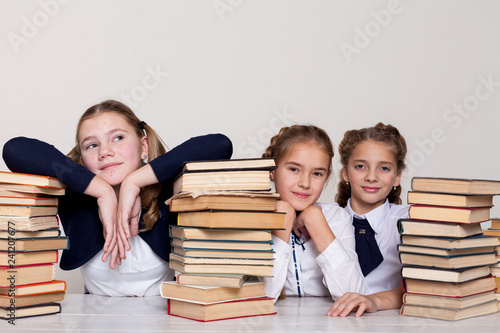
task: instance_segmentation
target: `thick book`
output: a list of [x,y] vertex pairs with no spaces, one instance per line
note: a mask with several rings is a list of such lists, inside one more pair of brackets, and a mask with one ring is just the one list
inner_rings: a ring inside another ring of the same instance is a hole
[[189,161],[185,162],[182,168],[182,172],[211,171],[242,170],[266,170],[270,171],[276,168],[275,158],[249,158],[245,159],[234,159],[216,160],[194,161]]
[[495,229],[489,228],[485,230],[483,230],[483,234],[486,236],[500,237],[500,229]]
[[470,236],[465,238],[432,237],[428,236],[423,236],[401,235],[401,243],[404,245],[410,245],[428,247],[432,247],[442,249],[447,249],[451,250],[456,249],[461,249],[479,247],[500,246],[500,240],[496,237],[481,235]]
[[42,294],[49,293],[57,293],[66,291],[67,286],[65,281],[59,280],[54,280],[47,282],[30,284],[2,287],[0,287],[0,295],[7,296],[22,296]]
[[462,309],[439,308],[433,307],[407,304],[403,304],[399,313],[404,316],[411,316],[429,318],[447,320],[452,321],[475,317],[494,313],[498,312],[497,302],[496,300]]
[[16,197],[4,196],[0,196],[0,205],[15,205],[38,206],[58,206],[58,198],[24,197]]
[[62,190],[66,186],[56,178],[47,176],[37,175],[31,174],[10,172],[4,171],[0,171],[0,183],[7,183],[27,185],[37,186],[44,187],[61,188]]
[[0,308],[0,318],[5,319],[14,319],[39,316],[46,315],[56,314],[61,312],[61,307],[59,303],[51,303],[49,304],[45,304],[32,306],[22,307],[16,307],[14,314],[11,313],[11,309],[7,308]]
[[58,237],[34,238],[8,238],[0,239],[0,251],[15,251],[19,252],[34,251],[61,250],[69,249],[69,238],[66,236],[60,236]]
[[55,273],[54,264],[37,264],[35,265],[17,266],[13,267],[7,266],[0,266],[0,287],[5,287],[23,285],[39,283],[53,281]]
[[406,266],[402,267],[402,278],[447,282],[452,282],[456,283],[469,281],[483,277],[486,277],[490,275],[490,267],[487,265],[477,267],[453,270],[447,269],[434,268],[418,266]]
[[244,282],[239,288],[221,287],[201,285],[181,285],[174,281],[162,282],[160,291],[163,298],[182,300],[182,301],[205,304],[222,302],[227,301],[260,297],[266,297],[266,293],[264,289],[265,282]]
[[169,205],[171,212],[195,211],[201,210],[230,210],[275,211],[276,202],[279,198],[279,194],[272,192],[260,192],[256,191],[252,192],[236,191],[210,191],[209,193],[205,192],[200,193],[186,192],[180,193],[171,198],[165,203]]
[[425,192],[409,191],[407,197],[407,203],[410,204],[431,205],[438,206],[461,207],[491,207],[493,204],[493,195],[471,195],[455,194],[441,193]]
[[58,262],[58,250],[53,250],[51,251],[20,252],[0,251],[0,266],[20,266],[37,264],[56,263]]
[[456,283],[410,279],[403,279],[403,287],[405,292],[410,293],[450,297],[464,297],[486,292],[496,290],[495,277],[491,276],[468,281],[461,283]]
[[50,216],[31,217],[23,216],[0,216],[0,230],[5,231],[13,232],[26,231],[38,231],[42,230],[58,228],[59,226],[59,218],[55,215]]
[[442,268],[455,269],[480,266],[495,264],[497,262],[496,253],[497,252],[474,254],[442,256],[423,254],[417,254],[400,252],[399,255],[400,262],[404,265],[420,266]]
[[465,297],[457,297],[459,298],[437,296],[429,295],[415,294],[405,293],[403,296],[403,304],[408,304],[413,305],[434,307],[438,308],[461,309],[469,308],[469,307],[490,302],[496,300],[495,293],[492,291],[482,293]]
[[500,181],[494,180],[469,179],[465,178],[451,178],[429,177],[414,177],[412,180],[411,187],[413,191],[435,192],[444,193],[467,194],[476,194],[495,195],[500,194]]
[[61,231],[58,229],[52,229],[36,231],[17,231],[13,226],[10,231],[8,230],[1,230],[0,228],[0,238],[9,238],[13,239],[22,238],[40,238],[53,237],[57,237],[61,236]]
[[246,171],[226,171],[222,172],[218,171],[208,172],[200,172],[182,173],[174,180],[173,189],[173,195],[177,194],[181,192],[212,191],[271,191],[271,185],[269,175],[269,171],[265,170],[248,170]]
[[204,274],[237,274],[255,276],[263,276],[272,277],[272,270],[273,266],[267,266],[263,265],[259,266],[253,265],[234,265],[212,264],[185,264],[174,260],[170,260],[169,265],[171,269],[178,271],[181,273]]
[[0,183],[0,194],[4,196],[31,196],[31,197],[35,196],[44,195],[61,196],[65,194],[65,188],[45,187],[31,185],[17,184],[4,183]]
[[411,219],[424,220],[448,222],[463,223],[475,223],[488,221],[491,209],[491,207],[477,207],[471,208],[455,207],[420,205],[411,205],[409,211],[409,216]]
[[399,244],[397,248],[399,252],[407,253],[424,254],[430,255],[443,256],[447,257],[465,255],[480,254],[495,253],[496,250],[496,246],[478,247],[467,248],[457,249],[442,249],[434,247],[428,247],[411,245]]
[[0,215],[5,216],[3,217],[10,216],[19,216],[26,217],[43,216],[47,216],[56,215],[58,211],[57,206],[37,206],[15,205],[0,205]]
[[470,236],[482,234],[483,232],[480,223],[469,224],[445,222],[433,222],[421,220],[407,219],[400,219],[398,222],[398,227],[401,235],[418,235],[423,236],[446,237],[462,238]]
[[0,307],[7,308],[12,305],[17,308],[21,307],[38,305],[63,301],[65,296],[65,292],[56,292],[54,293],[47,293],[34,295],[18,296],[19,295],[11,296],[6,296],[0,295]]
[[199,321],[210,321],[246,317],[264,315],[271,315],[276,314],[274,307],[273,298],[255,298],[243,300],[232,301],[210,304],[198,304],[177,300],[169,299],[167,313],[171,315]]
[[180,254],[170,253],[169,258],[176,261],[180,262],[184,264],[203,264],[226,265],[254,265],[261,266],[259,265],[269,266],[273,266],[273,259],[257,259],[248,257],[246,258],[238,258],[216,257],[193,257],[178,255]]
[[272,250],[271,242],[248,242],[214,241],[198,241],[184,240],[176,238],[171,238],[171,245],[176,247],[180,247],[185,250],[192,249],[190,250],[198,249],[198,250],[202,249],[223,250],[223,249],[237,251],[237,250],[254,251],[268,251]]
[[172,246],[172,250],[171,252],[181,256],[189,257],[202,258],[242,258],[265,259],[273,259],[274,252],[272,249],[263,251],[250,250],[230,249],[195,249]]
[[257,241],[270,242],[272,239],[271,232],[267,230],[256,230],[234,229],[214,229],[191,227],[186,227],[171,225],[170,228],[170,237],[179,238],[185,240],[206,240],[229,241]]
[[239,288],[249,277],[248,275],[236,274],[185,274],[181,273],[176,276],[176,283],[184,285],[202,285],[211,286],[226,287]]
[[285,213],[278,212],[234,211],[220,211],[212,210],[210,211],[184,212],[178,214],[178,225],[181,226],[202,227],[209,228],[226,228],[249,229],[284,229],[284,223]]

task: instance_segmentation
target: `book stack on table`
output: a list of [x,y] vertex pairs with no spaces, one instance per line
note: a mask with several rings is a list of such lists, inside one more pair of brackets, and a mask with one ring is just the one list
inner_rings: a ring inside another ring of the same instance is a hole
[[170,267],[176,271],[176,281],[162,283],[161,296],[168,299],[168,314],[201,321],[208,321],[251,316],[275,314],[273,299],[266,297],[263,282],[254,281],[256,276],[272,276],[273,258],[271,229],[284,229],[284,213],[275,212],[275,205],[279,195],[271,191],[269,172],[276,168],[274,159],[242,159],[196,162],[187,162],[174,184],[174,196],[166,203],[170,205],[170,211],[178,213],[178,225],[170,227],[171,244]]
[[0,318],[7,319],[10,323],[19,318],[59,313],[61,309],[59,302],[64,299],[66,287],[65,281],[55,280],[55,271],[54,264],[58,262],[59,250],[67,249],[69,245],[67,237],[61,236],[57,214],[58,196],[63,195],[65,191],[65,186],[55,178],[35,175],[7,172],[1,171],[0,176]]
[[[491,266],[490,267],[491,274],[495,277],[497,288],[496,296],[498,301],[500,302],[500,251],[500,247],[497,247],[497,263]],[[490,227],[485,230],[483,230],[483,234],[486,235],[496,237],[500,238],[500,218],[496,217],[497,218],[491,218],[491,223]],[[499,302],[499,310],[500,308],[500,304]]]
[[401,243],[398,248],[400,260],[403,265],[402,274],[405,292],[401,311],[402,315],[452,320],[456,320],[494,313],[498,311],[498,304],[495,295],[496,286],[495,277],[490,274],[490,266],[497,264],[497,249],[500,244],[498,238],[484,235],[480,223],[488,221],[494,195],[500,194],[500,181],[486,180],[414,177],[412,181],[412,190],[408,192],[409,218],[400,220],[398,224],[401,235]]

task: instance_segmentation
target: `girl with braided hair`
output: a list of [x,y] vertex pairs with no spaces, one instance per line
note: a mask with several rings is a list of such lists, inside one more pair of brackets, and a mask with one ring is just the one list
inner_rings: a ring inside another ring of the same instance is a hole
[[352,216],[356,242],[356,250],[366,285],[365,295],[348,292],[335,302],[327,314],[331,316],[345,316],[352,311],[356,311],[356,316],[360,316],[364,311],[373,312],[384,309],[397,308],[401,306],[402,287],[401,266],[398,256],[397,245],[401,242],[396,221],[408,217],[408,206],[401,204],[401,174],[405,167],[405,158],[407,150],[405,139],[394,126],[379,123],[373,127],[347,131],[339,146],[339,152],[342,166],[336,202]]
[[286,213],[284,230],[272,230],[274,257],[273,278],[260,278],[266,282],[266,291],[269,296],[277,299],[280,293],[290,296],[331,296],[334,300],[347,292],[364,293],[365,287],[363,278],[354,249],[354,237],[351,224],[351,217],[337,204],[320,204],[316,202],[320,196],[331,173],[331,163],[333,155],[333,147],[329,137],[323,130],[315,126],[296,125],[282,128],[278,134],[273,137],[263,156],[276,158],[277,169],[271,172],[270,176],[280,197],[276,206],[277,210]]

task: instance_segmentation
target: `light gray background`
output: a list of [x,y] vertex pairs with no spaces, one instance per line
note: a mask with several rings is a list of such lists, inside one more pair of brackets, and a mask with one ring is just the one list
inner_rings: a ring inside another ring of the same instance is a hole
[[[403,190],[408,191],[412,176],[437,176],[490,179],[500,179],[500,159],[497,146],[500,136],[498,125],[500,106],[500,26],[498,1],[432,0],[369,1],[337,0],[224,0],[132,1],[60,0],[14,1],[1,0],[0,5],[0,105],[1,119],[0,144],[18,135],[35,137],[51,143],[66,154],[74,144],[75,127],[80,116],[88,107],[105,99],[118,99],[132,107],[140,117],[154,127],[169,146],[173,147],[192,136],[215,132],[226,133],[234,143],[234,158],[258,157],[281,126],[297,123],[310,123],[324,128],[337,146],[346,130],[370,126],[380,121],[397,126],[407,139],[409,169],[404,173]],[[55,277],[68,281],[68,292],[82,292],[79,271],[66,272],[58,270]],[[322,197],[322,201],[333,201],[339,168],[337,156],[334,161],[334,175]],[[500,215],[498,208],[493,208],[492,216]],[[0,170],[7,170],[2,160]]]

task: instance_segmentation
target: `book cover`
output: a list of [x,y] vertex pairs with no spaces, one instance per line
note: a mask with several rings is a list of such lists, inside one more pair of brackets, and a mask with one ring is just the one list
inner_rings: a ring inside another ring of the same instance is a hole
[[407,195],[407,203],[410,204],[431,205],[436,206],[461,207],[491,207],[493,204],[493,195],[473,195],[440,193],[430,192],[409,191]]
[[21,296],[34,295],[48,293],[53,293],[62,292],[66,291],[67,286],[65,281],[59,280],[51,280],[53,281],[46,282],[29,284],[21,285],[17,285],[13,287],[9,286],[5,287],[0,287],[0,295],[7,296]]
[[186,264],[203,264],[226,265],[253,265],[258,266],[262,265],[267,266],[273,266],[273,259],[266,259],[244,258],[238,258],[216,257],[191,257],[179,255],[180,254],[170,253],[169,258],[170,260],[174,260]]
[[198,304],[169,299],[167,303],[167,314],[180,317],[204,322],[209,321],[240,318],[263,315],[272,315],[276,314],[274,307],[273,298],[256,298],[244,300],[231,301],[206,305],[202,304]]
[[4,266],[0,266],[0,287],[7,287],[53,281],[55,273],[54,264],[33,264],[35,265],[14,266],[16,267]]
[[178,214],[178,225],[181,226],[202,227],[211,228],[220,228],[253,229],[284,229],[284,223],[285,213],[278,212],[234,211],[223,211],[209,210],[211,211],[183,212]]
[[0,251],[0,266],[7,266],[11,267],[37,264],[54,263],[58,262],[58,250],[53,250],[51,251],[20,252],[4,251]]
[[475,223],[488,221],[491,209],[491,207],[476,207],[472,208],[439,206],[421,205],[411,205],[409,209],[409,215],[410,219],[423,220],[448,222],[463,223]]
[[181,273],[176,275],[176,283],[184,285],[202,285],[211,286],[226,287],[239,288],[249,277],[248,275],[234,274],[191,274]]
[[447,269],[419,266],[403,266],[401,273],[402,277],[411,279],[426,280],[457,283],[473,280],[484,277],[490,276],[490,267],[487,265],[463,269]]
[[398,222],[398,228],[401,235],[413,235],[443,237],[447,237],[462,238],[474,235],[478,235],[483,233],[480,223],[469,224],[446,222],[437,222],[408,219],[400,219]]
[[440,256],[428,254],[417,254],[400,252],[399,254],[400,262],[404,265],[422,266],[431,267],[455,269],[488,265],[497,263],[496,252],[484,254],[468,254],[448,256]]
[[65,188],[65,185],[56,178],[52,177],[32,174],[20,173],[4,171],[0,171],[0,183],[8,183],[26,185],[30,185],[42,187]]
[[195,161],[189,161],[185,162],[182,168],[182,172],[209,171],[218,171],[241,170],[266,170],[270,171],[276,169],[275,158],[247,158],[243,159],[235,159]]
[[198,241],[184,240],[176,238],[170,238],[171,246],[183,248],[185,251],[190,250],[216,250],[249,251],[272,251],[272,242],[245,242],[241,241],[237,242],[227,241]]
[[61,236],[57,237],[29,238],[10,238],[5,239],[0,238],[0,251],[24,252],[29,251],[37,251],[60,250],[64,250],[69,248],[69,238],[66,236]]
[[243,241],[266,242],[272,242],[272,236],[270,230],[258,230],[236,229],[212,229],[208,228],[186,227],[170,225],[169,232],[170,237],[178,238],[183,240],[224,241]]
[[[49,303],[51,304],[33,305],[35,306],[20,307],[15,309],[15,319],[22,318],[33,317],[45,315],[56,314],[61,312],[61,308],[60,304],[56,303]],[[0,318],[7,319],[13,319],[9,316],[10,312],[10,308],[4,308],[0,307]]]
[[171,252],[179,255],[188,257],[205,258],[244,258],[263,259],[267,259],[272,260],[274,252],[272,249],[263,251],[257,250],[228,249],[197,249],[185,248],[176,246],[172,246]]
[[469,194],[480,194],[495,195],[500,194],[500,181],[494,180],[475,179],[465,178],[430,177],[413,177],[411,183],[411,187],[413,191],[435,192],[444,193]]
[[407,304],[403,304],[399,313],[404,316],[412,316],[429,318],[447,320],[453,321],[490,314],[498,312],[497,301],[493,301],[486,303],[477,305],[462,309],[436,308],[437,307],[422,306]]
[[273,266],[269,266],[239,265],[207,264],[186,264],[179,262],[175,260],[170,260],[169,265],[171,269],[178,271],[181,273],[204,274],[237,274],[255,276],[265,276],[272,277],[272,270]]
[[407,278],[403,280],[403,288],[405,292],[409,293],[431,295],[449,297],[464,297],[486,292],[496,290],[495,280],[493,276],[480,278],[459,283],[455,283],[435,281],[420,280]]
[[410,245],[452,250],[456,249],[475,248],[493,246],[500,246],[500,242],[498,237],[487,236],[482,234],[475,235],[464,238],[436,237],[426,236],[401,235],[401,243],[404,245]]
[[178,194],[166,201],[169,206],[171,212],[195,211],[200,210],[236,210],[275,211],[276,202],[279,198],[279,194],[272,192],[255,191],[251,192],[245,191],[209,191],[207,192],[183,192]]

